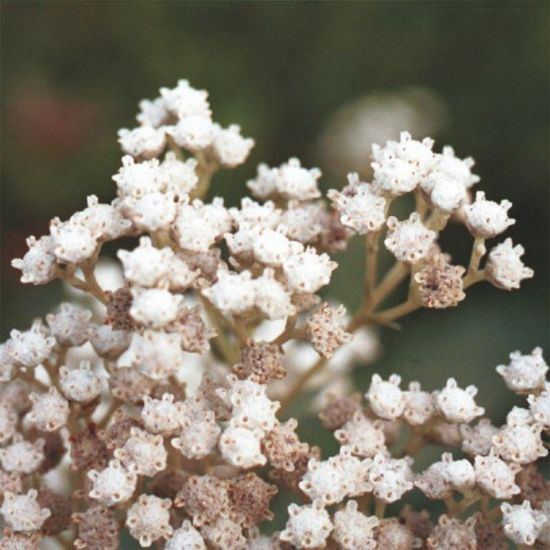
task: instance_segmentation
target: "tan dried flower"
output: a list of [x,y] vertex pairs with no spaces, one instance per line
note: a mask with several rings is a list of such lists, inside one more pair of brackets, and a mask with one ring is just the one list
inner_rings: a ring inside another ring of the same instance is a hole
[[463,289],[463,282],[462,277],[466,271],[464,267],[451,265],[445,254],[437,254],[430,257],[422,269],[415,274],[414,278],[423,306],[430,308],[445,308],[455,306],[466,297]]
[[114,422],[100,435],[109,451],[113,451],[117,448],[122,448],[131,435],[131,429],[135,427],[142,429],[144,428],[143,422],[139,419],[134,418],[126,414],[122,409],[118,409],[113,416]]
[[269,508],[270,502],[273,497],[278,491],[277,487],[264,481],[254,473],[248,473],[229,482],[228,494],[233,510],[242,526],[246,528],[250,528],[264,520],[272,520],[273,514]]
[[37,502],[42,507],[50,510],[51,514],[44,523],[41,528],[41,532],[48,536],[53,536],[67,529],[70,525],[71,521],[72,505],[71,498],[53,492],[46,488],[41,488],[38,493]]
[[476,514],[475,531],[477,542],[477,548],[480,550],[508,550],[508,543],[504,534],[502,526],[484,518],[482,514]]
[[181,307],[175,320],[166,327],[169,331],[178,333],[181,338],[181,347],[186,351],[193,353],[205,353],[209,348],[209,340],[216,336],[216,331],[212,328],[206,325],[203,319],[201,306],[197,305],[192,307]]
[[89,422],[85,429],[79,432],[72,434],[69,440],[70,444],[71,465],[71,469],[84,471],[92,469],[100,470],[106,467],[109,458],[109,454],[106,446],[95,424]]
[[282,363],[282,355],[279,347],[274,344],[267,342],[257,342],[249,339],[241,351],[240,362],[234,365],[232,369],[239,379],[248,379],[259,384],[268,384],[272,381],[284,378],[286,371]]
[[112,329],[124,331],[133,330],[135,322],[134,321],[130,314],[133,298],[132,293],[129,287],[123,287],[113,291],[106,291],[107,301],[107,316],[106,323],[112,327]]
[[211,476],[206,475],[202,476],[192,476],[184,483],[175,500],[176,507],[183,507],[187,514],[193,518],[193,524],[199,527],[204,524],[214,522],[219,516],[228,517],[231,505],[229,499],[227,482]]
[[520,489],[519,497],[523,500],[528,500],[534,508],[541,509],[545,501],[550,501],[550,483],[543,476],[539,470],[536,463],[526,464],[523,468],[518,468],[519,472],[517,473],[516,482]]
[[269,432],[265,436],[262,441],[262,450],[271,466],[277,469],[281,469],[290,472],[295,471],[295,464],[302,455],[308,453],[309,447],[307,443],[301,442],[295,431],[298,425],[297,419],[291,418],[284,423],[279,423]]
[[319,413],[319,417],[324,427],[329,430],[333,431],[344,426],[346,422],[350,421],[356,412],[362,410],[361,403],[362,397],[360,393],[356,392],[349,396],[342,397],[332,394],[328,395],[327,403],[323,410]]
[[95,505],[88,508],[84,513],[76,513],[72,515],[72,520],[77,526],[78,535],[74,543],[76,550],[117,550],[119,546],[119,526],[114,511],[106,507],[99,505]]
[[306,333],[314,348],[321,356],[329,358],[344,344],[351,341],[352,335],[345,331],[345,323],[346,311],[343,305],[335,307],[324,302],[313,314],[307,321],[306,326]]

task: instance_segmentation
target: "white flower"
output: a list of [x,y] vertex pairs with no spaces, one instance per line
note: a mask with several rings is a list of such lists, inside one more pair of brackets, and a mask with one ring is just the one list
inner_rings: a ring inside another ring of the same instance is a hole
[[125,351],[130,343],[131,333],[125,331],[112,329],[110,325],[92,325],[88,332],[90,342],[95,352],[101,357],[113,360],[119,357],[121,353]]
[[45,284],[53,280],[56,275],[57,259],[54,253],[55,243],[53,239],[50,235],[46,235],[37,240],[33,235],[27,238],[26,242],[29,249],[22,258],[17,258],[12,260],[11,265],[22,272],[21,278],[21,282],[37,285]]
[[530,425],[534,423],[534,419],[530,410],[526,408],[515,406],[513,406],[506,416],[506,424],[509,426],[515,426]]
[[357,502],[353,500],[349,500],[344,508],[337,511],[334,515],[334,530],[331,537],[345,550],[374,550],[377,546],[375,529],[379,524],[379,519],[374,516],[368,516],[358,511],[358,506]]
[[61,222],[58,218],[54,218],[50,224],[50,232],[53,239],[54,249],[54,253],[58,260],[69,263],[80,263],[92,256],[97,246],[97,242],[91,231],[86,226],[71,222]]
[[276,208],[272,201],[268,201],[263,204],[258,203],[247,197],[241,199],[241,208],[230,208],[229,212],[234,223],[239,227],[243,224],[247,226],[254,226],[264,228],[275,228],[280,222],[282,213],[280,209]]
[[225,129],[221,128],[219,125],[215,124],[213,146],[216,158],[222,167],[233,168],[245,162],[254,144],[254,140],[250,138],[243,138],[240,132],[241,130],[239,125],[231,125]]
[[123,217],[120,210],[120,200],[116,199],[110,204],[99,203],[97,196],[91,195],[87,197],[87,208],[72,215],[70,219],[70,223],[86,227],[90,232],[93,238],[97,240],[110,240],[118,238],[126,233],[131,226],[131,222]]
[[406,459],[395,459],[387,457],[380,453],[372,459],[366,459],[365,463],[369,465],[368,470],[368,479],[373,487],[373,492],[376,497],[388,503],[394,502],[400,499],[405,493],[413,488],[413,475],[411,470],[409,461]]
[[118,136],[118,140],[124,153],[137,157],[142,157],[148,159],[158,156],[164,149],[166,142],[165,131],[161,128],[157,129],[151,126],[141,126],[130,130],[128,129],[121,129],[117,132]]
[[243,222],[234,233],[226,233],[224,237],[231,255],[243,261],[250,263],[254,261],[253,251],[253,247],[259,232],[261,229],[257,226]]
[[514,219],[509,218],[507,214],[512,205],[509,201],[503,200],[499,204],[495,202],[486,200],[484,192],[478,191],[474,202],[464,206],[463,210],[467,227],[474,237],[481,238],[492,238],[506,230],[511,225],[515,223]]
[[184,520],[180,528],[176,529],[171,536],[166,542],[164,548],[166,550],[206,550],[204,540],[200,534],[191,524],[188,520]]
[[84,403],[91,401],[100,395],[105,387],[105,381],[104,377],[97,374],[92,370],[89,362],[82,361],[78,369],[69,369],[63,366],[59,369],[60,379],[60,387],[65,396],[71,400]]
[[160,288],[147,289],[135,288],[132,291],[133,302],[130,311],[130,315],[138,322],[145,326],[153,328],[160,328],[175,320],[178,314],[179,308],[183,300],[183,296],[177,294],[173,294],[167,290]]
[[390,153],[394,155],[398,158],[409,163],[421,174],[427,173],[432,167],[437,159],[432,150],[434,142],[431,138],[427,137],[420,141],[414,140],[409,132],[401,131],[399,141],[387,141],[385,146],[382,147],[376,144],[372,144],[372,155],[374,160],[378,161],[383,160],[385,154]]
[[232,405],[232,413],[231,424],[234,426],[242,426],[254,430],[258,430],[267,432],[273,429],[277,421],[275,414],[279,407],[279,402],[270,400],[266,395],[267,388],[265,385],[259,384],[250,380],[239,380],[230,375],[229,379],[231,385],[229,389],[222,392],[222,395],[227,396],[227,401]]
[[314,249],[309,247],[304,250],[302,246],[296,246],[289,255],[283,262],[283,270],[289,286],[295,291],[305,293],[313,293],[330,282],[331,274],[337,266],[336,262],[331,261],[327,253],[319,254]]
[[326,541],[333,527],[328,512],[319,504],[315,504],[299,506],[293,503],[288,507],[289,519],[284,530],[280,533],[279,537],[282,541],[286,541],[300,549],[305,548],[309,548],[324,547]]
[[162,97],[158,97],[157,99],[151,100],[144,99],[139,102],[140,111],[136,118],[139,123],[145,126],[149,126],[158,127],[164,124],[169,115]]
[[169,261],[168,270],[166,281],[170,290],[175,291],[184,292],[197,278],[200,274],[200,269],[192,270],[181,256],[173,255]]
[[265,269],[261,276],[254,280],[255,288],[254,305],[268,318],[273,320],[285,318],[295,313],[295,308],[291,302],[291,297],[289,293],[282,284],[275,279],[274,271],[271,269]]
[[343,225],[352,229],[360,234],[364,234],[380,230],[386,220],[386,199],[376,194],[373,190],[371,184],[360,182],[357,173],[348,174],[348,186],[341,192],[334,190],[330,190],[327,195],[332,202],[336,210],[340,211],[340,220]]
[[430,196],[431,203],[438,209],[447,214],[454,212],[467,200],[467,190],[461,181],[443,174],[437,176],[437,180],[433,187]]
[[47,314],[46,319],[52,335],[64,346],[81,346],[87,339],[87,333],[92,314],[91,312],[87,310],[67,302],[60,304],[58,313],[54,314]]
[[236,314],[241,313],[253,307],[255,298],[255,282],[252,280],[250,272],[246,271],[239,273],[230,272],[220,268],[217,273],[217,281],[211,286],[202,291],[203,295],[220,311],[225,314]]
[[540,457],[548,456],[548,452],[543,443],[541,437],[542,425],[536,424],[521,424],[505,425],[498,434],[493,437],[493,450],[507,462],[514,462],[520,464],[527,464],[535,461]]
[[522,545],[533,545],[547,520],[544,512],[531,508],[531,503],[525,499],[521,505],[512,505],[508,503],[501,504],[500,508],[503,515],[502,522],[505,534],[513,541]]
[[160,229],[166,229],[174,221],[177,211],[177,204],[175,201],[175,195],[171,192],[151,192],[139,198],[132,197],[128,197],[123,200],[121,207],[126,216],[138,227],[147,231],[156,231]]
[[171,113],[182,119],[187,116],[196,115],[209,117],[211,112],[208,100],[208,93],[204,90],[199,90],[192,88],[187,80],[182,79],[177,82],[176,88],[168,88],[164,87],[160,88],[160,92],[165,108]]
[[117,174],[112,177],[117,185],[119,195],[123,197],[129,197],[140,198],[147,194],[160,191],[160,175],[159,162],[155,159],[136,163],[131,156],[127,155],[122,158],[122,165]]
[[151,330],[145,330],[142,334],[138,333],[133,333],[131,342],[129,348],[119,357],[117,365],[122,368],[127,367],[136,367],[144,374],[154,380],[161,380],[177,372],[183,363],[184,357],[184,353],[181,347],[181,341],[180,336],[176,333],[168,333]]
[[[180,451],[183,456],[190,459],[200,459],[214,452],[222,429],[217,425],[214,411],[208,410],[201,407],[198,415],[195,411],[187,412],[186,407],[190,400],[188,398],[180,410],[180,426],[179,437],[173,438],[171,441],[172,446]],[[190,408],[194,408],[192,404]]]
[[369,458],[380,452],[385,451],[385,439],[382,421],[376,420],[374,421],[368,418],[360,411],[356,411],[351,420],[347,422],[339,429],[334,432],[335,437],[341,444],[349,447],[354,454],[362,457]]
[[446,479],[454,490],[464,493],[470,490],[474,487],[476,480],[474,468],[470,462],[466,459],[454,460],[451,453],[444,453],[441,458],[445,464],[444,474]]
[[296,158],[290,158],[287,162],[282,164],[277,170],[275,177],[276,191],[288,199],[307,200],[316,198],[320,196],[320,192],[317,186],[317,182],[321,175],[321,171],[317,168],[313,168],[309,169],[302,167],[300,161]]
[[515,495],[520,493],[520,487],[515,484],[515,476],[521,470],[521,466],[517,464],[508,464],[495,455],[491,454],[487,456],[476,456],[474,463],[475,473],[477,485],[487,494],[495,498],[502,499],[510,499]]
[[403,412],[403,417],[410,426],[420,426],[426,423],[435,413],[435,406],[432,394],[421,390],[421,386],[419,382],[411,382],[409,385],[409,390],[403,392],[405,403],[405,408]]
[[447,462],[443,460],[431,464],[418,478],[414,483],[429,499],[440,500],[452,496],[453,490],[450,481],[447,476]]
[[497,245],[490,251],[485,269],[485,273],[488,280],[497,287],[507,290],[515,289],[519,288],[522,280],[534,277],[534,271],[523,264],[521,257],[524,253],[524,248],[520,245],[514,246],[511,239],[507,238],[504,242]]
[[496,370],[503,378],[506,384],[511,390],[516,392],[525,393],[542,388],[544,386],[545,376],[548,371],[548,366],[543,357],[542,348],[536,346],[530,354],[523,355],[518,350],[510,354],[510,365],[497,365]]
[[279,226],[275,229],[267,228],[262,228],[257,231],[252,242],[252,248],[254,255],[258,261],[267,265],[280,266],[283,262],[290,252],[290,242],[286,235],[287,228],[284,226]]
[[467,190],[479,181],[480,177],[470,172],[475,163],[471,156],[464,159],[456,158],[453,148],[449,146],[443,147],[442,154],[436,155],[434,159],[434,163],[431,168],[421,180],[420,185],[425,192],[430,194],[439,181],[453,181]]
[[169,262],[174,255],[171,249],[167,247],[160,249],[153,246],[150,237],[140,237],[139,246],[130,252],[125,250],[118,250],[117,255],[122,263],[125,277],[128,281],[137,285],[145,287],[155,286],[159,281],[167,275],[170,266]]
[[528,400],[533,417],[539,423],[543,425],[546,429],[550,428],[550,386],[547,382],[546,389],[537,395],[529,395]]
[[223,201],[214,203],[211,205],[205,205],[199,200],[195,200],[191,203],[182,202],[179,206],[177,215],[174,225],[175,232],[178,243],[183,249],[192,252],[207,252],[210,246],[230,228],[230,218],[229,214],[223,207]]
[[39,430],[46,431],[54,431],[65,425],[68,419],[70,410],[68,401],[52,386],[47,393],[37,394],[32,392],[29,397],[33,405],[30,411],[27,415],[28,420],[35,425]]
[[460,426],[460,433],[462,437],[462,450],[466,453],[472,456],[480,455],[484,456],[489,454],[492,444],[492,438],[500,431],[497,427],[492,425],[490,420],[486,418],[479,420],[477,424],[473,427],[466,424]]
[[247,428],[238,426],[228,426],[222,434],[219,440],[219,449],[224,459],[230,464],[239,468],[248,468],[266,464],[266,458],[261,452],[260,438],[262,437],[262,432],[251,430]]
[[13,329],[10,333],[10,337],[7,348],[8,353],[15,363],[23,367],[36,367],[48,358],[55,344],[55,338],[48,336],[44,327],[40,320],[35,320],[29,330],[25,331],[20,331]]
[[178,122],[176,126],[170,128],[168,132],[174,139],[177,145],[192,152],[200,151],[211,145],[214,138],[216,129],[210,117],[198,114],[184,117]]
[[144,403],[141,412],[141,416],[147,429],[153,433],[169,433],[175,431],[179,426],[179,407],[174,401],[174,396],[168,393],[164,393],[161,399],[154,399],[149,396],[144,396]]
[[126,525],[132,537],[138,540],[141,547],[149,547],[156,540],[169,537],[173,534],[173,530],[170,524],[170,510],[172,503],[170,499],[162,499],[156,496],[152,495],[141,494],[138,499],[128,510],[126,520]]
[[459,388],[454,378],[449,378],[444,389],[435,394],[436,405],[447,421],[452,422],[460,422],[467,423],[473,420],[475,417],[480,416],[484,413],[484,408],[477,406],[475,402],[474,398],[478,391],[476,387],[471,385],[463,389]]
[[102,504],[109,507],[130,499],[134,492],[137,481],[137,474],[123,467],[119,460],[111,460],[106,468],[100,472],[94,470],[88,471],[88,476],[92,483],[92,488],[89,493],[90,497],[97,500]]
[[11,444],[0,450],[0,459],[4,472],[13,472],[23,474],[29,474],[37,471],[45,457],[44,450],[45,440],[40,438],[33,442],[24,440],[21,434],[16,434]]
[[287,236],[291,239],[298,241],[305,244],[316,240],[322,232],[327,216],[323,202],[307,202],[303,203],[295,200],[288,201],[287,209],[283,213],[281,219],[282,223],[287,229]]
[[388,381],[384,381],[378,374],[374,374],[368,391],[365,395],[374,413],[381,418],[392,420],[396,419],[402,415],[406,404],[404,395],[399,386],[402,378],[396,374],[392,374]]
[[413,212],[407,220],[401,221],[391,215],[387,220],[387,224],[389,231],[384,241],[386,248],[395,256],[397,260],[413,264],[427,256],[435,241],[437,234],[433,231],[424,226],[417,212]]
[[34,489],[30,489],[26,494],[16,495],[8,491],[4,492],[4,500],[0,512],[4,518],[6,525],[16,532],[23,531],[32,531],[39,530],[42,526],[45,520],[51,515],[51,511],[47,508],[42,508],[37,501],[38,492]]
[[324,506],[340,502],[348,496],[363,494],[371,489],[370,484],[366,481],[361,461],[358,458],[351,456],[349,448],[343,447],[340,454],[323,461],[319,461],[313,458],[308,461],[308,470],[303,476],[299,484],[300,489],[313,501],[320,501]]
[[413,164],[396,156],[393,152],[385,151],[377,156],[377,160],[371,163],[374,174],[373,185],[375,190],[380,194],[386,194],[392,197],[396,197],[414,190],[418,184],[420,177],[419,169]]
[[196,171],[198,163],[196,159],[190,158],[184,161],[179,160],[173,152],[170,152],[165,155],[164,159],[159,168],[159,178],[165,190],[171,192],[176,196],[186,195],[192,191],[196,186],[198,182],[198,176]]
[[278,169],[269,167],[265,164],[260,164],[257,168],[257,174],[256,178],[247,182],[247,186],[250,190],[253,196],[259,199],[265,199],[277,192],[277,181]]
[[133,427],[130,432],[130,436],[122,448],[115,449],[114,454],[115,458],[119,460],[126,469],[137,474],[151,477],[165,469],[167,460],[167,452],[164,446],[162,435],[152,435],[143,430]]

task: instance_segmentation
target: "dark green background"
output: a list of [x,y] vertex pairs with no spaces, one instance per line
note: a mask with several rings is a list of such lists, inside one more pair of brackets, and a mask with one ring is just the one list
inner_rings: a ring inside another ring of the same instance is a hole
[[[404,321],[402,332],[384,332],[385,353],[375,369],[385,375],[396,370],[408,381],[417,378],[432,390],[453,375],[461,384],[474,383],[480,387],[480,400],[499,421],[514,401],[493,369],[515,349],[529,352],[536,344],[548,348],[548,76],[548,2],[539,2],[154,2],[2,2],[2,337],[13,327],[26,327],[34,315],[44,314],[61,296],[59,284],[22,288],[8,260],[25,252],[24,236],[46,232],[48,220],[56,214],[64,218],[83,206],[85,195],[94,192],[106,201],[113,197],[111,175],[117,171],[120,157],[115,131],[133,124],[138,99],[155,96],[157,89],[185,76],[194,86],[209,89],[216,119],[225,124],[237,121],[258,144],[246,166],[217,176],[213,188],[233,205],[245,190],[244,182],[253,175],[259,160],[277,164],[294,154],[310,165],[325,166],[312,147],[332,111],[365,93],[418,85],[437,91],[449,108],[449,120],[440,143],[451,143],[461,156],[474,155],[482,187],[491,198],[507,198],[514,203],[512,214],[518,221],[507,234],[526,246],[526,263],[536,269],[536,278],[525,282],[521,291],[509,293],[482,284],[468,293],[468,299],[454,310],[419,312]],[[354,246],[341,258],[332,293],[352,307],[359,295],[361,257]],[[460,261],[467,259],[469,243],[464,231],[454,227],[444,241]],[[324,188],[344,183],[326,174]],[[365,389],[367,372],[357,371],[358,385]],[[303,424],[314,430],[314,420]]]

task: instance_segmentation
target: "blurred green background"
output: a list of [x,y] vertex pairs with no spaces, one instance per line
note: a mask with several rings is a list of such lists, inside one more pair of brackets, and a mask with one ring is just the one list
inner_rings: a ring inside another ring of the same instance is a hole
[[[95,193],[104,201],[113,198],[112,176],[121,161],[115,133],[119,127],[132,127],[139,99],[155,97],[160,86],[173,86],[178,78],[188,78],[194,86],[209,90],[215,118],[224,125],[236,121],[257,144],[248,163],[237,170],[218,174],[213,190],[235,205],[259,161],[278,164],[293,155],[324,170],[324,188],[344,185],[343,174],[331,166],[318,143],[334,110],[365,95],[398,94],[406,86],[420,86],[436,95],[446,111],[438,131],[437,149],[450,142],[461,157],[472,155],[477,161],[475,170],[490,198],[507,198],[514,203],[512,214],[518,221],[507,234],[526,247],[525,262],[536,269],[536,278],[525,282],[521,291],[509,293],[484,285],[476,286],[456,310],[422,311],[405,320],[402,332],[383,332],[385,352],[375,369],[385,375],[396,370],[408,381],[417,378],[432,390],[450,376],[480,386],[480,400],[499,422],[513,401],[493,369],[516,348],[528,353],[536,344],[548,348],[548,202],[548,90],[548,2],[537,2],[109,2],[26,2],[2,2],[2,338],[14,327],[26,327],[34,316],[46,313],[61,297],[61,286],[23,287],[8,262],[24,253],[26,235],[46,233],[49,219],[58,214],[62,219],[84,206],[86,194]],[[330,293],[352,306],[359,295],[361,257],[355,246],[337,260],[342,264]],[[464,230],[454,227],[444,241],[459,262],[467,259],[470,243]],[[365,389],[367,372],[356,372],[359,387]],[[367,159],[370,143],[360,144]]]

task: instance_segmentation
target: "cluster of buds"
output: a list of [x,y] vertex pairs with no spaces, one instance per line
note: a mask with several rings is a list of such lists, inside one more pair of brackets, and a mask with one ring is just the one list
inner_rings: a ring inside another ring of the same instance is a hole
[[[25,331],[14,330],[0,349],[0,512],[6,525],[0,548],[37,548],[50,537],[67,547],[108,550],[118,548],[120,532],[125,529],[141,548],[156,544],[167,549],[360,548],[488,548],[485,541],[510,539],[522,545],[550,544],[548,491],[535,463],[547,454],[542,434],[550,428],[550,390],[544,376],[548,368],[538,348],[529,356],[512,353],[510,366],[497,367],[510,389],[527,396],[528,409],[513,408],[504,427],[494,427],[474,400],[478,389],[449,380],[442,390],[428,393],[415,381],[402,391],[398,374],[385,380],[374,374],[363,404],[361,394],[350,394],[352,366],[375,362],[380,348],[372,325],[386,326],[419,308],[456,307],[472,284],[485,280],[510,291],[534,273],[521,262],[522,247],[507,240],[491,249],[484,264],[485,243],[512,224],[509,201],[496,203],[470,191],[480,178],[472,173],[473,160],[457,158],[450,146],[435,154],[432,140],[415,141],[408,133],[372,151],[373,182],[368,183],[351,173],[343,190],[330,190],[326,202],[319,191],[320,171],[292,158],[277,167],[260,166],[247,185],[253,196],[228,209],[220,197],[204,202],[214,173],[243,164],[254,143],[234,125],[224,128],[213,121],[207,94],[181,80],[174,89],[161,88],[159,98],[140,102],[139,127],[118,132],[124,155],[115,181],[118,195],[111,203],[101,204],[94,195],[68,221],[52,220],[48,236],[28,238],[29,252],[12,262],[23,282],[41,285],[58,278],[80,291],[79,304],[67,302]],[[343,305],[318,297],[338,265],[332,258],[357,234],[365,237],[365,283],[362,303],[350,316]],[[337,455],[327,458],[297,435],[298,420],[285,416],[289,403],[302,392],[314,393],[322,422],[342,446]],[[449,221],[465,225],[474,240],[469,266],[454,265],[436,242]],[[448,506],[434,528],[426,512],[403,507],[399,517],[386,517],[384,507],[416,489]],[[123,237],[135,246],[117,250],[121,286],[106,291],[96,276],[103,244]],[[423,472],[414,472],[412,454],[430,442],[458,448],[470,458],[454,458],[449,452]],[[302,500],[289,506],[286,527],[268,536],[272,500],[281,488]],[[402,221],[389,214],[398,197],[414,193],[417,209]],[[408,279],[407,301],[388,309],[379,308],[389,294]],[[381,242],[395,258],[394,266],[379,279],[377,260]],[[478,505],[480,513],[466,521],[458,515]],[[398,448],[407,430],[410,442]],[[500,507],[488,505],[495,499],[505,501]]]

